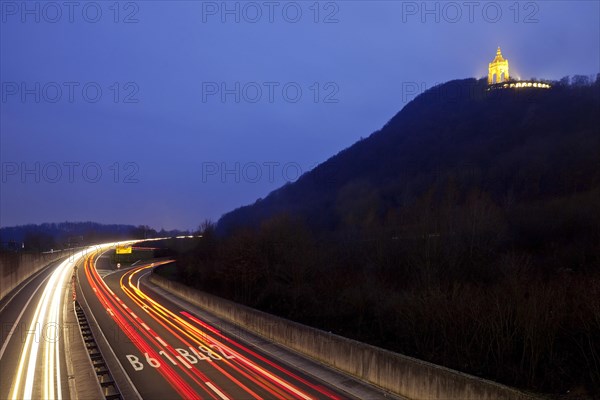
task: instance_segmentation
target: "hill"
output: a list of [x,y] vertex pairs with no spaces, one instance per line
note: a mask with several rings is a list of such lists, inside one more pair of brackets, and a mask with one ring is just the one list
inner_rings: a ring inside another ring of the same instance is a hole
[[551,90],[532,89],[487,91],[486,82],[469,79],[449,82],[429,90],[404,107],[383,128],[326,161],[294,183],[283,186],[258,202],[224,215],[216,227],[207,224],[193,246],[178,250],[177,264],[163,273],[188,285],[249,306],[331,332],[482,377],[559,398],[597,398],[600,394],[600,171],[600,79],[593,85],[574,78],[574,84],[556,83]]
[[381,129],[338,154],[302,176],[296,181],[272,192],[264,199],[226,214],[218,222],[219,232],[226,233],[243,226],[256,227],[269,217],[282,213],[288,213],[302,217],[313,229],[334,231],[385,220],[390,210],[411,204],[434,185],[451,179],[459,192],[464,194],[475,188],[487,193],[498,203],[524,204],[553,197],[585,192],[600,186],[600,171],[598,166],[600,143],[599,79],[594,85],[568,85],[557,83],[551,90],[529,89],[488,91],[485,80],[466,79],[453,81],[430,89],[409,103]]

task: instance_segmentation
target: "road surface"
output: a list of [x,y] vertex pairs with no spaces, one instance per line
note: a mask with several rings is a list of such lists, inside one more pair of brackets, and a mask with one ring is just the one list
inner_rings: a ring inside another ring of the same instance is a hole
[[130,269],[114,271],[107,256],[99,252],[86,259],[85,266],[77,271],[82,294],[123,368],[142,398],[147,399],[195,398],[216,399],[343,399],[351,397],[289,366],[282,364],[261,351],[210,325],[197,315],[144,288],[139,279],[159,264],[139,265]]
[[[66,367],[64,354],[61,350],[62,342],[55,339],[59,336],[56,329],[60,320],[60,303],[64,281],[61,272],[65,267],[63,262],[54,262],[7,295],[0,304],[0,321],[2,325],[0,340],[0,398],[51,398],[57,396],[68,397],[68,387],[67,378],[64,372]],[[57,373],[47,374],[51,367]]]
[[[341,389],[346,388],[354,393],[369,393],[368,398],[382,398],[381,392],[346,377],[320,366],[322,375],[315,374],[314,364],[300,357],[272,353],[265,350],[271,343],[253,339],[249,342],[215,324],[213,318],[198,309],[154,292],[142,282],[152,268],[168,261],[156,261],[152,264],[142,264],[116,271],[106,252],[118,243],[107,243],[85,249],[47,267],[27,280],[0,301],[0,399],[63,399],[74,397],[77,385],[72,383],[95,379],[91,371],[74,370],[71,354],[77,352],[85,358],[85,350],[70,344],[82,343],[79,324],[67,325],[69,313],[73,313],[73,292],[76,287],[76,299],[84,305],[89,323],[95,327],[95,334],[102,337],[104,357],[110,356],[111,373],[129,397],[148,399],[303,399],[347,399],[356,398]],[[336,382],[335,387],[325,382]]]
[[0,301],[0,399],[58,399],[71,397],[67,373],[68,349],[66,344],[70,335],[79,334],[76,326],[67,326],[63,323],[67,304],[71,303],[73,270],[74,266],[81,262],[88,254],[114,247],[117,243],[106,243],[74,252],[60,261],[51,264],[23,282]]

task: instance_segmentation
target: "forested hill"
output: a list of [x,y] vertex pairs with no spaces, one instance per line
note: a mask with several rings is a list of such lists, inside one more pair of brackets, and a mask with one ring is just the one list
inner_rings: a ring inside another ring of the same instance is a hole
[[600,391],[600,324],[597,318],[600,302],[600,83],[555,84],[553,89],[487,90],[486,82],[472,79],[449,82],[426,92],[407,105],[380,130],[343,151],[297,180],[271,193],[266,199],[224,215],[217,226],[221,235],[208,228],[196,248],[180,255],[174,273],[178,280],[199,289],[289,319],[384,348],[492,380],[563,399],[597,398]]
[[565,84],[565,80],[556,83],[552,89],[523,89],[487,91],[486,80],[467,79],[451,81],[428,90],[409,103],[380,130],[339,153],[297,180],[272,192],[264,199],[226,214],[217,222],[220,233],[227,233],[244,226],[256,227],[271,216],[284,213],[301,217],[314,230],[334,231],[385,223],[391,211],[413,203],[423,194],[445,185],[452,184],[459,202],[473,189],[487,194],[498,204],[511,205],[528,203],[598,189],[600,181],[600,107],[599,102],[600,82]]

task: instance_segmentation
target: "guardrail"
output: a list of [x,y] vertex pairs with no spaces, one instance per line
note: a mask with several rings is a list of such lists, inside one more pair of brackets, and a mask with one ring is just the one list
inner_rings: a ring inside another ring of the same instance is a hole
[[106,400],[123,400],[120,390],[109,369],[102,353],[97,343],[84,311],[76,300],[74,306],[83,340],[103,394]]

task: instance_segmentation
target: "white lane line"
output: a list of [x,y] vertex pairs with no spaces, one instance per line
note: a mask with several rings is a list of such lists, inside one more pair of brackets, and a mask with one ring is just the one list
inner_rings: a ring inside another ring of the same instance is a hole
[[[36,339],[32,344],[30,335],[28,336],[24,345],[15,382],[12,393],[12,398],[32,398],[33,388],[35,381],[38,353],[42,352],[42,345],[45,354],[44,377],[43,383],[44,397],[49,398],[55,396],[55,378],[61,377],[60,364],[56,362],[58,356],[55,352],[55,347],[48,343],[39,343]],[[45,287],[43,296],[38,304],[34,318],[29,332],[35,332],[38,326],[48,326],[46,324],[59,324],[60,320],[52,321],[53,316],[59,318],[59,313],[62,288],[66,286],[71,268],[71,264],[66,259],[53,272]],[[29,351],[25,381],[23,393],[21,395],[20,380],[23,375],[22,369],[25,365],[26,350],[30,350]],[[58,398],[62,398],[62,394],[59,394]],[[56,372],[54,369],[56,364]],[[50,371],[53,371],[52,376]]]
[[166,347],[167,345],[159,336],[155,336],[155,338],[161,345]]
[[139,286],[140,284],[141,279],[145,276],[151,273],[152,271],[153,270],[149,270],[149,271],[139,276],[137,281],[137,285],[136,285],[138,290],[140,290]]
[[21,286],[5,303],[3,307],[0,310],[0,315],[4,310],[17,295],[33,281],[38,277],[43,274],[43,272],[47,270],[50,265],[56,262],[56,261],[50,263],[32,275],[22,282],[16,287]]
[[130,312],[130,314],[133,318],[138,319],[138,317],[134,312]]
[[149,326],[142,322],[141,324],[146,330],[150,330]]
[[209,383],[208,381],[204,383],[211,389],[220,397],[224,400],[229,400],[229,398],[218,389],[210,382]]
[[51,275],[50,273],[37,287],[32,294],[32,295],[28,300],[17,318],[5,341],[0,351],[0,361],[4,353],[9,342],[13,335],[15,330],[19,324],[20,321],[29,304],[35,296],[35,295],[42,285],[46,282]]
[[192,367],[189,363],[185,361],[184,357],[180,356],[177,356],[177,359],[183,364],[184,364],[185,367],[189,369],[192,369]]
[[114,317],[114,315],[113,311],[109,308],[107,308],[107,312],[112,316]]
[[[98,323],[93,313],[89,313],[89,315],[92,319],[95,326],[99,327],[98,332],[103,342],[107,344],[109,351],[129,385],[132,389],[136,396],[136,400],[143,400],[138,390],[125,370],[121,362],[115,353],[104,333],[102,327]],[[85,291],[82,291],[82,296],[83,304],[85,304],[85,307],[89,309],[87,300],[85,296]]]

